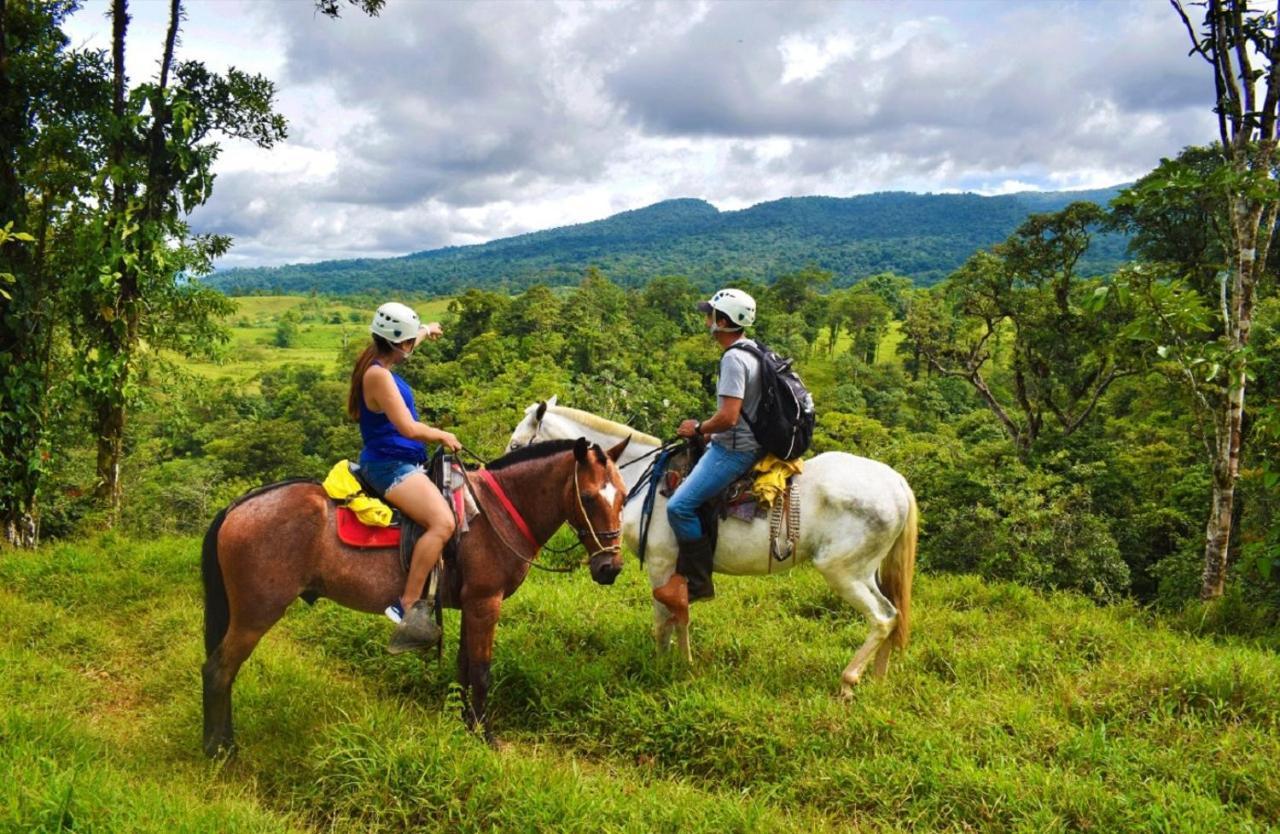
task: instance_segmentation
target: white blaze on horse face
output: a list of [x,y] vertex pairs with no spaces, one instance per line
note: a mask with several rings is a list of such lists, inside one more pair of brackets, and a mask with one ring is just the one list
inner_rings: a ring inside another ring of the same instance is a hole
[[613,505],[617,495],[617,488],[611,483],[607,483],[600,491],[600,493],[605,499],[611,507]]

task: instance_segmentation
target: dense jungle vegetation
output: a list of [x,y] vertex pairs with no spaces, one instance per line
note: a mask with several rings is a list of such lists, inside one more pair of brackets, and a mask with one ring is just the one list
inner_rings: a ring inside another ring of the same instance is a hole
[[[764,283],[784,272],[809,263],[833,273],[839,286],[886,271],[911,277],[918,285],[933,285],[959,266],[973,251],[999,242],[1031,213],[1060,210],[1072,201],[1109,202],[1117,188],[1078,192],[1047,192],[984,197],[973,194],[937,194],[883,193],[846,198],[802,197],[765,202],[743,210],[722,212],[698,198],[671,200],[596,221],[501,239],[478,245],[430,250],[395,258],[342,261],[223,271],[208,279],[212,285],[229,292],[346,293],[356,286],[369,290],[453,293],[473,287],[513,293],[538,283],[553,285],[576,283],[585,267],[596,265],[622,286],[638,287],[659,276],[677,274],[690,275],[703,290],[746,279]],[[1079,266],[1086,275],[1110,271],[1126,259],[1124,235],[1115,233],[1098,235]]]
[[[1116,349],[1143,371],[1117,377],[1077,429],[1066,435],[1046,411],[1033,445],[1011,436],[969,380],[931,367],[926,351],[947,352],[926,339],[935,301],[961,292],[962,274],[935,291],[916,290],[906,278],[885,273],[842,290],[830,290],[831,274],[811,269],[780,276],[772,285],[742,284],[760,299],[759,338],[798,358],[820,408],[814,452],[840,448],[886,461],[904,473],[919,494],[923,520],[922,571],[975,572],[1044,589],[1074,589],[1106,602],[1128,597],[1175,608],[1194,598],[1199,587],[1209,472],[1194,438],[1196,417],[1180,389],[1132,339],[1108,344],[1090,325],[1057,370],[1081,373]],[[198,532],[223,503],[258,483],[295,475],[321,476],[332,462],[359,452],[359,433],[342,411],[350,364],[366,341],[367,319],[380,297],[243,297],[225,321],[230,337],[187,352],[149,352],[124,448],[122,524],[136,533]],[[514,297],[475,289],[449,300],[414,299],[424,316],[444,321],[446,338],[423,346],[404,368],[426,420],[453,430],[470,447],[489,457],[500,453],[527,404],[548,397],[668,437],[682,417],[712,412],[716,351],[693,308],[702,292],[687,278],[670,276],[628,291],[592,269],[576,287],[535,287]],[[84,418],[70,402],[49,468],[43,515],[43,536],[58,538],[97,528],[103,519],[92,494],[95,450],[75,428]],[[1270,608],[1277,590],[1265,565],[1273,495],[1260,458],[1245,462],[1237,592]],[[1065,352],[1068,333],[1055,315],[1040,333],[1002,324],[992,338],[986,379],[996,399],[1016,404],[1019,354],[1028,338]],[[1280,304],[1266,301],[1257,326],[1258,409],[1269,404],[1266,379],[1280,356]],[[1094,304],[1101,279],[1079,279],[1073,294]],[[1080,320],[1094,322],[1102,316],[1081,310]],[[1054,380],[1048,376],[1036,383],[1043,393]]]

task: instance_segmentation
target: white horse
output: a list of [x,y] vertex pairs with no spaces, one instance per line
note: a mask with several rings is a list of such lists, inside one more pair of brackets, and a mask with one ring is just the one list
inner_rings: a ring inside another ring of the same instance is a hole
[[[909,634],[910,601],[917,540],[917,505],[912,491],[902,475],[883,463],[841,452],[828,452],[804,461],[803,473],[795,477],[801,510],[800,536],[793,554],[782,563],[772,559],[768,518],[748,522],[731,517],[720,524],[713,570],[732,575],[757,575],[786,570],[799,561],[810,560],[836,593],[868,618],[870,631],[841,676],[841,693],[848,698],[874,656],[874,675],[885,675],[893,646],[905,649]],[[584,437],[607,448],[630,436],[631,441],[617,462],[629,490],[635,486],[651,456],[663,443],[657,438],[581,410],[557,406],[554,399],[530,405],[508,444],[513,449],[538,441]],[[666,498],[657,495],[647,540],[646,564],[652,589],[663,586],[674,572],[678,545],[666,518]],[[688,632],[688,610],[674,611],[654,600],[654,630],[660,651],[668,648],[674,631],[682,654],[691,662]],[[623,511],[623,534],[628,547],[637,551],[643,503],[639,495]]]

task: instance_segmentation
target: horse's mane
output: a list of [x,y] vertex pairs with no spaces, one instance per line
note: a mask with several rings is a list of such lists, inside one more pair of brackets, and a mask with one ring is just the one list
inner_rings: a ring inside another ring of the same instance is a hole
[[651,435],[639,432],[628,426],[576,408],[556,405],[549,407],[549,411],[573,420],[585,427],[604,434],[625,438],[630,436],[634,442],[655,446],[663,446],[662,441]]
[[528,445],[515,450],[487,463],[485,468],[491,470],[503,469],[527,461],[540,459],[564,452],[572,450],[577,442],[576,438],[565,440],[553,440],[540,442]]

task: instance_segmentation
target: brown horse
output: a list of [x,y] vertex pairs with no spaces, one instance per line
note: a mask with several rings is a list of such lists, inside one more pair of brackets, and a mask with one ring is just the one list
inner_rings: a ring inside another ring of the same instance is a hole
[[[278,621],[295,598],[327,597],[349,608],[380,614],[404,586],[405,574],[397,549],[357,550],[341,543],[335,533],[335,508],[319,483],[292,481],[256,490],[217,514],[204,538],[202,569],[205,593],[205,661],[203,672],[204,750],[210,756],[234,750],[230,692],[238,670],[266,631]],[[580,438],[533,444],[487,465],[499,491],[473,473],[469,477],[481,509],[461,541],[455,570],[447,569],[442,584],[444,605],[462,610],[458,663],[467,726],[483,728],[494,634],[503,599],[513,594],[525,578],[540,546],[568,521],[588,553],[591,575],[598,584],[612,584],[621,570],[620,519],[626,490],[615,463],[627,444],[625,440],[607,452]]]

